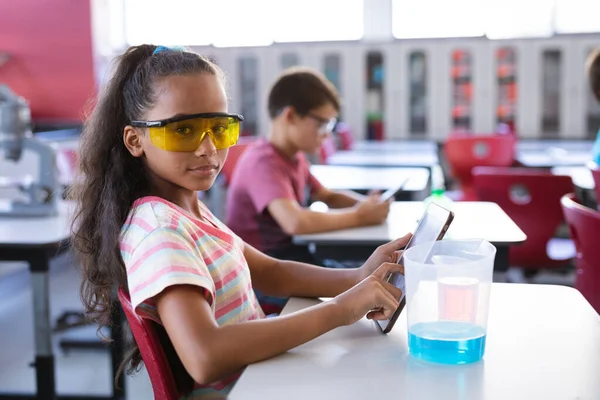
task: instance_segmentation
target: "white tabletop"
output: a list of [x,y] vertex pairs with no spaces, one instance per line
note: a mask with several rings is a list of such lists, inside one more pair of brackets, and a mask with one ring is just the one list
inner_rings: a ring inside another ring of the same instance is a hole
[[66,203],[60,203],[59,212],[58,216],[29,218],[27,217],[10,217],[0,216],[0,247],[54,246],[65,240],[69,239],[71,230],[70,223],[71,211]]
[[528,167],[535,167],[546,168],[560,166],[583,166],[591,160],[592,156],[591,150],[567,150],[559,148],[551,148],[545,151],[537,150],[521,150],[517,151],[517,160]]
[[[512,244],[526,241],[526,235],[497,204],[489,202],[454,202],[452,207],[455,217],[445,236],[448,239],[466,239],[475,238],[484,239],[494,244]],[[413,202],[393,202],[386,224],[376,226],[348,229],[327,233],[294,236],[294,243],[309,243],[337,245],[366,245],[370,244],[377,245],[382,244],[402,236],[409,232],[413,232],[425,209],[424,203],[419,201]]]
[[591,172],[588,167],[580,166],[574,166],[572,167],[556,167],[551,170],[554,175],[566,175],[571,177],[575,185],[583,189],[589,190],[593,190],[595,187],[595,183]]
[[[372,321],[363,319],[353,325],[339,328],[277,357],[247,367],[230,394],[232,400],[258,399],[265,400],[327,399],[466,400],[600,399],[600,317],[578,291],[568,287],[518,284],[492,284],[486,351],[482,361],[464,365],[444,365],[422,362],[408,355],[406,311],[402,313],[392,332],[386,337]],[[319,303],[319,300],[292,298],[282,312],[287,314]]]
[[550,149],[563,149],[569,151],[584,151],[591,152],[593,145],[593,141],[587,140],[519,140],[517,143],[517,151],[547,151]]
[[403,190],[408,191],[421,191],[426,189],[430,178],[430,171],[425,168],[403,168],[399,167],[389,168],[362,167],[350,166],[325,165],[313,165],[310,172],[326,187],[333,190],[385,190],[394,188],[400,183],[405,182],[403,186]]
[[421,152],[425,151],[434,153],[437,152],[437,145],[435,141],[415,140],[401,140],[392,141],[388,140],[380,141],[368,141],[362,140],[354,142],[351,149],[354,151],[359,151],[366,152],[370,151],[375,152],[409,152],[416,151]]
[[368,151],[339,151],[333,154],[328,158],[327,163],[333,165],[359,166],[368,167],[425,167],[429,168],[438,164],[438,158],[436,152],[424,150],[426,151],[381,152],[383,153]]

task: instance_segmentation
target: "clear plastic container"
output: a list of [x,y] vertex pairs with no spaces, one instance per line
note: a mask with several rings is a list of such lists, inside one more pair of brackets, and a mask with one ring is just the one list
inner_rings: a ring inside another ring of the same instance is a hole
[[406,304],[408,324],[408,338],[410,354],[422,360],[450,364],[463,364],[477,361],[484,357],[490,293],[496,248],[485,240],[444,240],[433,243],[420,244],[407,250],[404,255],[404,261],[406,284]]

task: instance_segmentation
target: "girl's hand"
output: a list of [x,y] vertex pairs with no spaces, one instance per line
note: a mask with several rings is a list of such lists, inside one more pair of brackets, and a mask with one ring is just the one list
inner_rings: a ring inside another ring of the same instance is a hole
[[373,273],[378,267],[384,263],[397,263],[402,252],[398,249],[404,248],[407,244],[412,236],[412,234],[410,233],[402,237],[380,246],[376,249],[363,266],[356,270],[357,272],[357,282],[361,281]]
[[403,273],[404,269],[401,265],[394,263],[384,263],[370,275],[355,286],[343,293],[339,295],[332,300],[339,309],[340,320],[341,325],[349,325],[354,323],[366,315],[370,319],[376,319],[381,320],[390,318],[397,308],[402,291],[386,281],[390,273],[396,272]]

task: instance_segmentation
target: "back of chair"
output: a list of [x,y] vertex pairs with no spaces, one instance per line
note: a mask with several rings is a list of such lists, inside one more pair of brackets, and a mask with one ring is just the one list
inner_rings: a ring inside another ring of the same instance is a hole
[[507,135],[483,136],[476,136],[457,134],[448,138],[444,145],[444,152],[448,163],[455,179],[459,182],[463,193],[462,200],[477,200],[473,185],[472,168],[479,166],[490,166],[507,167],[512,164],[515,154],[515,140],[513,136]]
[[234,171],[238,161],[247,148],[257,140],[253,137],[241,137],[236,145],[230,148],[228,154],[227,158],[223,166],[221,173],[224,179],[225,186],[229,186]]
[[600,210],[600,165],[591,162],[589,166],[592,173],[595,184],[595,187],[596,197],[598,204]]
[[337,150],[336,144],[334,139],[332,138],[334,137],[329,136],[322,142],[320,150],[320,158],[321,163],[325,164],[330,156],[334,154]]
[[600,313],[600,242],[598,239],[600,236],[600,212],[581,205],[576,199],[575,194],[569,194],[564,196],[561,200],[562,207],[577,251],[576,258],[576,263],[577,273],[575,286],[591,304],[598,313]]
[[547,252],[547,243],[554,235],[558,227],[564,219],[561,208],[560,200],[563,195],[573,191],[573,184],[570,176],[558,176],[545,171],[522,168],[478,167],[473,170],[473,179],[476,193],[480,200],[494,202],[498,204],[525,233],[528,239],[524,244],[511,247],[510,252],[510,264],[526,268],[535,268],[548,267],[565,264],[565,260],[556,261],[549,258]]
[[140,350],[142,358],[151,381],[155,399],[174,400],[178,400],[181,396],[177,389],[177,385],[169,364],[167,357],[160,342],[152,321],[138,316],[133,309],[129,296],[123,289],[119,288],[118,292],[118,296],[131,329],[135,340]]
[[341,122],[336,125],[336,131],[339,136],[339,142],[341,150],[349,150],[353,147],[354,139],[352,132],[350,128],[346,123]]

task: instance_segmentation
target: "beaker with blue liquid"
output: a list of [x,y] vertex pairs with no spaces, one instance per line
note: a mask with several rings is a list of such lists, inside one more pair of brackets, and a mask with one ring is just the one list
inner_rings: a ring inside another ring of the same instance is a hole
[[427,361],[449,364],[464,364],[478,361],[483,357],[485,350],[490,291],[492,282],[494,260],[497,249],[485,240],[444,240],[435,242],[421,244],[407,250],[403,255],[405,271],[409,353],[415,357]]

